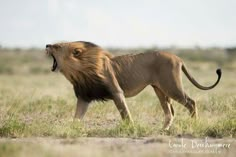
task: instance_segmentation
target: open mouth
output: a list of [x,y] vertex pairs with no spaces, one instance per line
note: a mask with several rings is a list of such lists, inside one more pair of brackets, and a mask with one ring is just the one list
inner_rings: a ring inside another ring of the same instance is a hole
[[58,67],[57,62],[54,56],[51,54],[51,55],[53,59],[53,64],[51,70],[52,71],[54,72],[57,68]]

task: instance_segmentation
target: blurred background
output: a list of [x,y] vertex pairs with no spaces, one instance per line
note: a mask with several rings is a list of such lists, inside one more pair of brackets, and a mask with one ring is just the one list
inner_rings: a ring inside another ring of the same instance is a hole
[[[145,52],[155,50],[164,50],[169,51],[189,60],[213,62],[231,69],[235,67],[234,59],[236,55],[236,21],[235,17],[236,13],[236,1],[230,0],[180,0],[176,1],[166,0],[148,0],[144,1],[138,0],[132,0],[128,1],[122,0],[116,2],[107,0],[94,1],[90,0],[43,0],[39,1],[33,0],[21,0],[23,1],[12,0],[6,1],[0,0],[0,17],[1,21],[0,30],[0,73],[6,73],[10,74],[17,73],[41,73],[51,71],[47,64],[50,64],[43,53],[46,44],[51,43],[65,41],[76,41],[80,40],[93,42],[107,49],[114,54],[121,54]],[[24,66],[19,70],[18,66]],[[17,70],[13,66],[16,65]]]
[[180,0],[176,1],[168,0],[131,0],[127,1],[123,0],[118,1],[102,0],[98,1],[90,0],[43,0],[39,1],[33,0],[24,0],[20,1],[14,0],[7,0],[9,1],[0,0],[0,17],[1,21],[0,30],[0,44],[4,47],[21,47],[28,48],[33,47],[42,48],[48,43],[63,41],[85,40],[94,42],[104,47],[148,47],[152,46],[165,47],[173,46],[184,47],[193,47],[197,46],[204,47],[231,47],[236,45],[236,22],[235,15],[236,1],[232,0]]

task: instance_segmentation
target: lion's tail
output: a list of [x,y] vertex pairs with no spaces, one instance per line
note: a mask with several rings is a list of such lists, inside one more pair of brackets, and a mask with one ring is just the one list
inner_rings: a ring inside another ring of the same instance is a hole
[[203,86],[198,83],[189,73],[187,70],[186,66],[183,64],[182,65],[182,70],[187,77],[190,81],[192,83],[198,88],[202,90],[208,90],[214,88],[219,82],[221,78],[221,73],[222,75],[221,69],[217,69],[216,72],[218,76],[218,78],[216,82],[212,85],[208,87]]

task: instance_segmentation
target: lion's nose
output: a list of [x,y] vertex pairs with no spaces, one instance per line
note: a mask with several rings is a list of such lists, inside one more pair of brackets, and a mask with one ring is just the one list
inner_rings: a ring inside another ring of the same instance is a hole
[[46,47],[47,48],[51,47],[53,45],[47,44]]

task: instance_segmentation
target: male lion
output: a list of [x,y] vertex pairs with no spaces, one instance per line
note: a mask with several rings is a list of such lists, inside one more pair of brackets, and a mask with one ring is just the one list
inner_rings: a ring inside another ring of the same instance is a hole
[[219,69],[216,71],[218,78],[216,82],[211,86],[205,87],[196,82],[194,78],[188,72],[182,60],[178,57],[172,54],[164,52],[158,52],[144,53],[133,55],[132,54],[114,57],[100,47],[90,42],[79,41],[77,42],[59,43],[51,45],[50,44],[46,45],[46,51],[53,59],[52,71],[58,70],[65,75],[66,78],[72,83],[77,100],[77,106],[74,118],[82,119],[87,109],[90,102],[94,100],[103,100],[112,99],[119,111],[122,118],[132,122],[131,114],[125,101],[125,97],[131,97],[136,95],[148,85],[151,85],[159,99],[165,115],[164,129],[169,129],[174,117],[174,110],[171,103],[171,98],[184,105],[189,111],[192,117],[197,117],[197,110],[195,102],[184,92],[182,84],[181,70],[193,84],[200,89],[205,90],[212,89],[219,83],[221,76],[221,70]]

